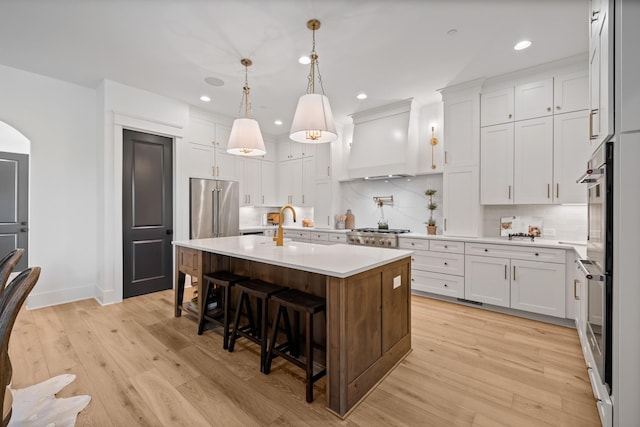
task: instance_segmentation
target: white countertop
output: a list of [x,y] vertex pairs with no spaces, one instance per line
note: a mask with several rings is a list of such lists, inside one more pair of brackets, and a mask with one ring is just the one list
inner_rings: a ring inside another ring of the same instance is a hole
[[[288,230],[311,231],[319,232],[338,233],[343,234],[352,231],[347,229],[331,229],[310,227],[292,226],[283,226],[283,229]],[[271,226],[241,227],[238,232],[242,233],[255,232],[269,230],[277,230],[278,226],[269,225]]]
[[586,242],[573,242],[552,240],[540,238],[536,238],[533,242],[529,239],[523,239],[515,238],[509,241],[507,237],[480,237],[476,238],[470,237],[457,237],[437,235],[430,235],[422,233],[405,233],[398,236],[402,237],[415,238],[434,240],[455,241],[473,243],[503,244],[521,246],[541,247],[546,248],[569,249],[574,249],[577,254],[582,258],[586,258]]
[[174,245],[275,265],[310,272],[341,278],[345,278],[410,256],[414,252],[407,250],[391,250],[383,248],[341,244],[329,245],[320,245],[309,243],[285,241],[284,246],[277,247],[271,238],[257,235],[240,236],[174,241]]

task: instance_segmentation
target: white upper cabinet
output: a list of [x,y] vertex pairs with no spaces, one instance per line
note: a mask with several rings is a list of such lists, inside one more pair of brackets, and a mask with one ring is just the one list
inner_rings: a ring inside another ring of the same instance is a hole
[[511,123],[481,128],[481,203],[502,205],[507,204],[513,204],[514,150],[514,125]]
[[277,182],[276,175],[277,177],[276,165],[274,162],[268,161],[261,161],[261,171],[260,169],[261,177],[260,181],[261,187],[261,198],[260,203],[263,205],[274,205],[278,203],[277,192],[276,190],[277,186]]
[[584,172],[587,162],[590,157],[588,126],[588,110],[574,112],[554,116],[554,196],[554,202],[560,204],[587,203],[587,193],[583,184],[576,183],[576,177],[581,176]]
[[589,87],[588,72],[582,71],[574,73],[558,76],[554,78],[554,114],[560,114],[589,109]]
[[315,170],[317,179],[325,179],[330,178],[332,174],[331,167],[331,144],[318,144],[316,147],[316,156],[315,154],[316,161]]
[[543,80],[516,86],[515,89],[515,120],[524,120],[552,115],[553,113],[553,78]]
[[514,121],[514,87],[481,94],[481,125],[482,127],[506,123]]
[[553,164],[553,117],[540,118],[516,122],[514,132],[514,204],[552,204]]
[[444,106],[444,135],[445,167],[473,166],[479,164],[479,113],[480,107],[479,98],[479,94],[456,96],[448,96],[445,101]]
[[590,139],[594,149],[609,138],[614,133],[613,102],[613,34],[610,34],[611,28],[610,24],[611,16],[609,1],[604,0],[592,2],[591,33],[589,52],[589,106],[590,114],[589,121]]
[[228,154],[226,151],[231,128],[225,125],[198,119],[191,119],[186,139],[189,144],[189,176],[233,179],[237,179],[236,162],[236,156]]
[[240,174],[240,206],[248,206],[261,204],[261,184],[260,186],[261,175],[260,171],[261,167],[261,161],[253,158],[246,157],[238,159]]

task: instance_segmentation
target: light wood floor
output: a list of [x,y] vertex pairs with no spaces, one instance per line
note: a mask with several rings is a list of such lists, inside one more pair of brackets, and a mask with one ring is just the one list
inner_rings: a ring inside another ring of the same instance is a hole
[[599,420],[575,330],[415,296],[412,300],[412,353],[343,421],[325,410],[324,379],[316,383],[314,404],[305,403],[302,370],[279,359],[269,376],[258,371],[258,346],[239,339],[234,354],[222,350],[221,335],[217,330],[206,331],[201,337],[196,334],[196,325],[189,317],[174,318],[172,290],[125,300],[122,304],[100,307],[93,299],[33,311],[21,310],[12,334],[10,352],[13,365],[13,388],[20,388],[62,373],[74,373],[78,378],[60,393],[59,397],[83,394],[92,395],[92,402],[78,417],[77,426],[321,426],[330,425],[363,426],[598,426]]

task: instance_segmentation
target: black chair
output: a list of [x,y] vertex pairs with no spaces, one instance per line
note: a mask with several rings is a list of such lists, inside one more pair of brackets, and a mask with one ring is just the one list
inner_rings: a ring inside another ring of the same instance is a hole
[[[203,275],[203,309],[199,316],[198,335],[202,334],[206,321],[211,321],[220,324],[223,328],[223,348],[228,349],[230,326],[229,318],[231,299],[231,289],[235,284],[249,280],[250,278],[246,276],[237,275],[228,271],[219,271]],[[218,305],[215,310],[209,311],[207,306],[215,300]]]
[[[313,399],[313,384],[326,374],[326,367],[321,369],[314,375],[313,370],[313,356],[314,342],[313,331],[314,315],[326,312],[326,299],[318,296],[295,289],[291,289],[277,294],[270,299],[276,304],[276,314],[273,322],[266,362],[265,373],[269,374],[273,358],[279,356],[304,369],[306,373],[306,401],[310,403]],[[300,317],[301,312],[305,314],[305,350],[304,361],[300,357],[300,349],[298,337]],[[277,341],[281,318],[283,319],[287,341],[277,346]],[[288,309],[293,309],[294,318],[293,329],[289,320]]]
[[12,372],[11,364],[8,352],[10,335],[15,321],[22,306],[27,297],[37,282],[41,271],[40,267],[33,267],[23,271],[9,283],[2,295],[0,303],[0,336],[2,340],[2,346],[0,350],[0,389],[2,394],[3,410],[2,427],[7,426],[10,420],[12,411],[12,397],[11,392],[8,387],[11,382]]
[[[260,354],[260,371],[265,373],[265,369],[267,350],[267,330],[268,324],[267,320],[269,299],[274,295],[287,289],[287,288],[255,279],[236,284],[240,292],[236,309],[234,323],[228,350],[233,353],[237,337],[244,337],[260,345],[261,349]],[[257,303],[257,322],[254,321],[253,312],[251,305],[250,296],[256,297]],[[243,314],[248,318],[248,325],[239,326],[240,318]]]
[[2,295],[6,284],[10,275],[13,271],[15,267],[20,260],[24,253],[24,249],[20,248],[13,250],[3,257],[0,261],[0,295]]

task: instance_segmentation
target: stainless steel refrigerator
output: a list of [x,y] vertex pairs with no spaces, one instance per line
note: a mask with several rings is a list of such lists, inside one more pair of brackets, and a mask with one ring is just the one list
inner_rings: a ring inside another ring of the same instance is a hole
[[239,183],[234,181],[227,181],[190,178],[190,238],[193,239],[230,236],[235,236],[239,234]]

